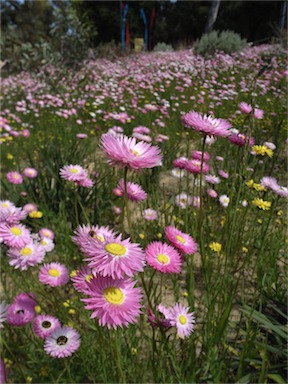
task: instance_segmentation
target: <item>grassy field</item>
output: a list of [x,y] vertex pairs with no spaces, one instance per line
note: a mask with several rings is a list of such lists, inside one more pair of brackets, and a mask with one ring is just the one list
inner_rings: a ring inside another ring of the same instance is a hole
[[[109,61],[102,59],[84,63],[80,72],[47,66],[35,74],[23,73],[2,78],[1,141],[1,187],[0,226],[2,287],[1,323],[1,382],[16,383],[286,383],[287,377],[287,285],[287,84],[286,53],[276,46],[250,47],[232,56],[219,53],[208,59],[194,55],[192,51],[140,54]],[[219,123],[228,125],[228,133],[218,134]],[[188,119],[190,111],[198,120],[198,125]],[[44,329],[55,324],[54,334]],[[124,142],[122,135],[136,138]]]

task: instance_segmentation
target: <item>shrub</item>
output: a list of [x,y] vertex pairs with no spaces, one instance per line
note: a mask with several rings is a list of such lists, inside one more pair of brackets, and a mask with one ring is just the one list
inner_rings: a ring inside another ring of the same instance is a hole
[[222,51],[230,55],[233,52],[238,51],[243,48],[247,45],[247,39],[241,39],[240,35],[232,31],[221,31],[223,32],[216,31],[212,31],[212,32],[202,35],[201,39],[196,42],[194,48],[196,53],[200,54],[204,56],[211,54],[213,54],[217,51]]
[[170,52],[174,51],[173,47],[169,44],[167,44],[163,42],[158,42],[160,43],[157,43],[154,47],[153,51],[158,52]]

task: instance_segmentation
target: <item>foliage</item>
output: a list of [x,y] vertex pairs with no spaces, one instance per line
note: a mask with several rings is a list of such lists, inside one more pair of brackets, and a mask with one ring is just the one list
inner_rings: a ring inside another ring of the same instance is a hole
[[158,52],[169,52],[173,51],[173,47],[169,44],[167,44],[163,42],[160,42],[158,43],[154,46],[153,51]]
[[195,52],[204,56],[208,55],[213,54],[218,51],[222,51],[228,54],[238,51],[245,47],[247,43],[246,39],[241,39],[240,35],[234,32],[230,31],[221,31],[223,32],[215,31],[211,32],[203,35],[200,40],[196,42],[194,46]]

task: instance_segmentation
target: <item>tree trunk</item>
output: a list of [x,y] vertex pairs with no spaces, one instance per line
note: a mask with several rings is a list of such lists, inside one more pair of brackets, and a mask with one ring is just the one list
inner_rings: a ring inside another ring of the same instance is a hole
[[211,5],[209,10],[207,23],[204,32],[207,33],[211,32],[216,21],[220,4],[221,0],[212,0]]

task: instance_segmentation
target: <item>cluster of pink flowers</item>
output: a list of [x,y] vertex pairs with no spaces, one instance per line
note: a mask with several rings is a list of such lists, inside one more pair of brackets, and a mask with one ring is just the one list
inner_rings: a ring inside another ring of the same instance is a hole
[[107,227],[89,226],[80,226],[76,229],[75,234],[72,238],[84,254],[88,266],[80,268],[72,278],[75,289],[89,296],[89,297],[82,300],[86,303],[85,309],[92,310],[91,318],[97,317],[100,325],[104,326],[117,328],[117,326],[127,326],[131,323],[135,323],[141,311],[141,302],[143,295],[140,288],[135,287],[136,282],[133,278],[135,274],[143,271],[145,264],[145,254],[137,243],[133,243],[128,239],[123,240],[121,235],[119,235]]
[[60,175],[63,179],[74,182],[76,184],[83,187],[88,188],[92,187],[93,186],[93,182],[88,176],[88,172],[84,168],[79,165],[67,165],[60,169]]
[[[20,172],[15,171],[11,171],[6,174],[6,177],[9,183],[17,185],[18,184],[22,184],[23,182],[23,177]],[[31,179],[36,178],[38,174],[37,170],[33,168],[25,168],[23,171],[23,175]]]
[[5,200],[0,202],[0,234],[1,242],[8,247],[7,251],[7,255],[9,259],[9,264],[15,268],[23,271],[35,266],[43,261],[46,253],[52,251],[54,247],[54,241],[53,243],[54,233],[47,228],[41,228],[38,234],[32,234],[26,226],[20,223],[20,221],[26,218],[28,210],[16,207],[13,203],[8,200]]
[[9,325],[17,327],[23,327],[26,325],[31,323],[34,334],[44,340],[44,349],[46,353],[53,357],[60,358],[71,356],[80,346],[80,337],[77,331],[70,327],[61,326],[60,320],[53,316],[44,314],[36,316],[35,309],[37,302],[34,294],[25,292],[19,294],[15,297],[10,305],[6,305],[5,303],[1,303],[0,313],[1,321],[1,327],[3,327],[2,322],[6,321]]

